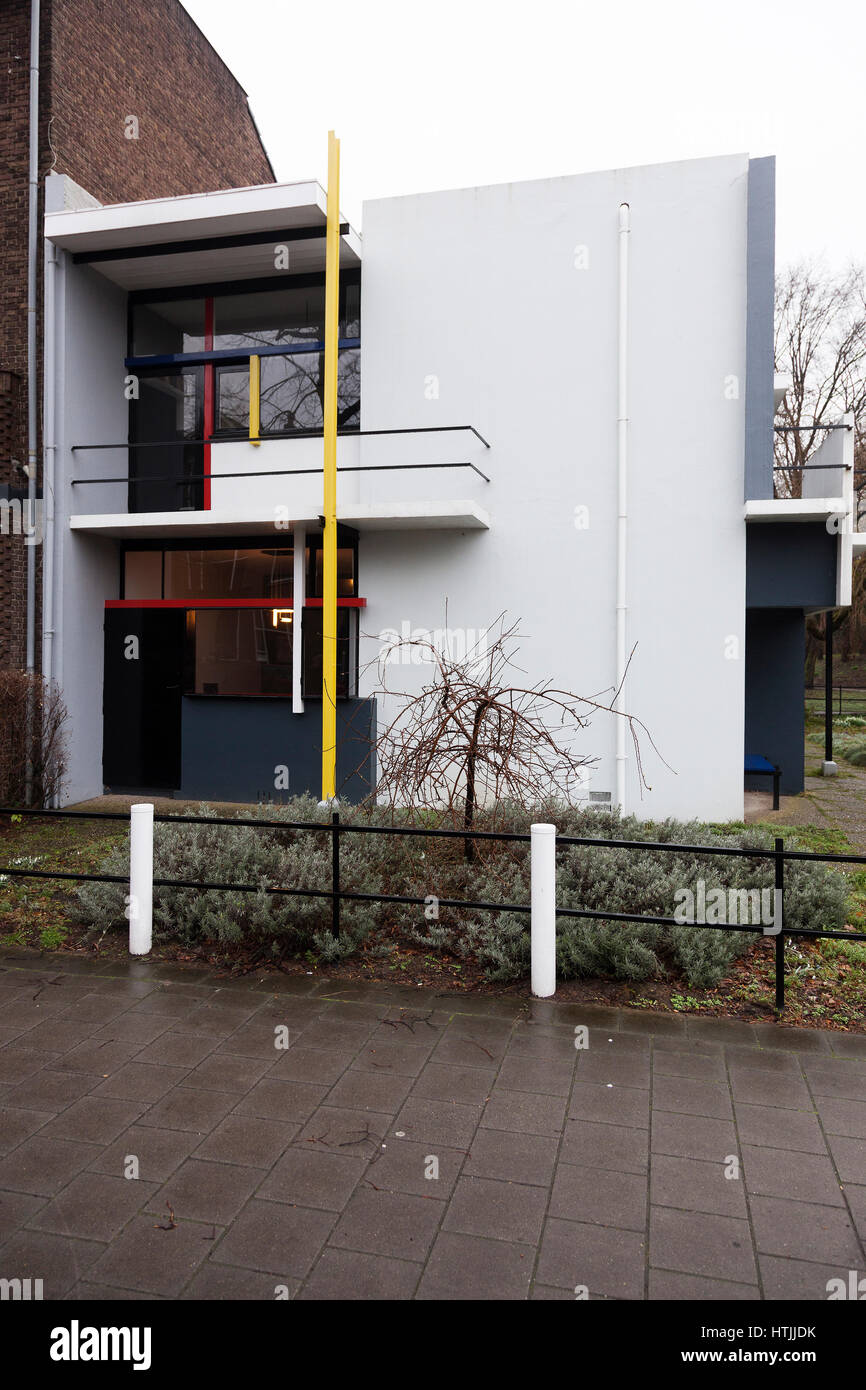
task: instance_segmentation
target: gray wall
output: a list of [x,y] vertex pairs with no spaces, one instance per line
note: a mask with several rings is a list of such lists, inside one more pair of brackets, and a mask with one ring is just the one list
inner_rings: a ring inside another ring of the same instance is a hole
[[[182,702],[182,784],[179,797],[248,802],[256,801],[262,792],[280,799],[280,792],[274,790],[275,768],[285,764],[289,773],[288,796],[307,792],[319,798],[321,788],[321,702],[309,701],[303,715],[292,715],[290,701],[274,700],[258,701],[185,697]],[[371,744],[376,735],[376,701],[354,700],[337,704],[337,796],[356,803],[369,793],[371,786]]]
[[[787,609],[748,609],[746,617],[746,688],[745,753],[766,757],[782,769],[780,788],[785,795],[802,793],[804,782],[804,701],[805,621],[802,611]],[[771,789],[771,779],[764,777],[746,780],[747,787],[763,790]]]
[[747,570],[746,607],[769,608],[822,609],[835,606],[838,541],[836,534],[831,535],[822,523],[781,522],[764,523],[752,522],[747,527]]
[[745,416],[745,499],[750,500],[773,498],[774,341],[775,157],[749,160],[747,231],[747,317]]

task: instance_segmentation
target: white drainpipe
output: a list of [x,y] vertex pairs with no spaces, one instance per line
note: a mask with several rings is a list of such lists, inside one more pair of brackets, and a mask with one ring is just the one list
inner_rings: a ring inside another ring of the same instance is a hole
[[[40,0],[31,0],[29,119],[29,180],[27,282],[27,312],[28,452],[27,472],[28,520],[30,525],[34,525],[37,475],[37,422],[38,400],[37,317],[38,191],[39,48],[40,24]],[[26,551],[26,668],[29,673],[35,672],[36,548],[31,544]],[[28,771],[28,802],[30,789]]]
[[56,378],[56,344],[55,321],[56,304],[57,250],[50,240],[46,243],[45,262],[45,283],[43,339],[43,432],[44,449],[43,472],[42,635],[42,672],[47,683],[54,679],[54,637],[55,482],[56,468],[56,421],[55,400]]
[[[618,484],[616,610],[616,688],[618,692],[615,708],[622,711],[626,708],[624,685],[627,659],[627,503],[628,459],[628,295],[630,209],[628,203],[621,203],[619,211],[618,309],[617,478]],[[616,728],[616,802],[621,812],[626,814],[626,721],[621,715],[615,718]]]

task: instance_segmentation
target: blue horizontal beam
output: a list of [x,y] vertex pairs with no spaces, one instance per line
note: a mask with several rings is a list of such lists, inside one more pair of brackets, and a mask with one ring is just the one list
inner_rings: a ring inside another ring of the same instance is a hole
[[[253,348],[213,350],[203,352],[126,357],[124,364],[127,368],[142,368],[164,366],[197,365],[210,362],[247,360],[252,356],[285,356],[325,352],[324,340],[308,343],[285,346],[266,346]],[[360,349],[361,343],[360,337],[339,339],[339,350]]]

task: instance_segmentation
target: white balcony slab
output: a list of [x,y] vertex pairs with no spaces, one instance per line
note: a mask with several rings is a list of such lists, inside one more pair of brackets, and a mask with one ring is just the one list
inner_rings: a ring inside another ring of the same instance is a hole
[[752,500],[745,503],[745,521],[791,522],[796,521],[808,522],[825,520],[830,516],[846,514],[850,504],[844,497],[809,497],[793,499],[789,498]]
[[[180,535],[273,535],[290,528],[294,522],[317,526],[320,513],[314,509],[294,517],[281,528],[275,527],[273,512],[241,514],[235,509],[230,512],[211,510],[73,516],[69,521],[70,529],[75,532],[129,539],[158,537],[173,533]],[[357,504],[338,508],[338,520],[363,531],[392,530],[485,530],[490,528],[490,516],[476,503],[469,500],[437,501],[432,502]]]

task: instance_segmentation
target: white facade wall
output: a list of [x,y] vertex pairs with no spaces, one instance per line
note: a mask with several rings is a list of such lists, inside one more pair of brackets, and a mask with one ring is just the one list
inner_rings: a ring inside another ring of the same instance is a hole
[[[361,612],[360,695],[372,694],[381,633],[393,630],[480,632],[501,615],[520,624],[522,683],[547,679],[578,694],[610,699],[615,677],[618,212],[623,200],[630,205],[628,648],[636,645],[626,696],[627,708],[647,726],[662,758],[641,738],[649,789],[642,792],[629,743],[627,809],[645,817],[741,818],[743,807],[745,532],[743,497],[748,157],[742,155],[525,183],[374,201],[364,208],[361,376],[363,429],[474,424],[492,445],[488,451],[472,434],[413,434],[340,440],[339,465],[471,461],[492,479],[487,484],[468,468],[346,473],[339,480],[338,505],[374,516],[405,504],[408,525],[361,531],[359,589],[369,606]],[[124,473],[124,454],[69,454],[71,444],[126,439],[129,407],[123,392],[126,294],[94,270],[66,263],[59,288],[65,325],[57,402],[63,437],[58,453],[58,600],[62,605],[57,671],[71,715],[68,801],[101,792],[103,605],[118,592],[116,541],[68,531],[68,516],[89,512],[102,488],[71,490],[70,475]],[[212,508],[240,534],[288,504],[293,520],[313,520],[321,511],[321,473],[291,479],[218,479],[221,473],[321,467],[321,439],[214,445]],[[584,752],[598,760],[589,787],[615,796],[615,717],[597,714],[584,737]],[[451,530],[440,518],[474,508],[489,516],[489,529]],[[430,668],[401,665],[389,673],[390,683],[417,690]],[[92,510],[113,510],[107,492]]]
[[76,266],[63,257],[58,294],[63,306],[58,316],[61,333],[56,378],[57,419],[61,424],[57,462],[56,514],[58,567],[55,577],[55,611],[60,616],[55,671],[68,711],[68,767],[63,800],[68,803],[102,794],[102,694],[104,659],[104,600],[117,596],[119,572],[117,542],[92,536],[72,535],[67,518],[82,508],[82,494],[104,492],[101,487],[72,487],[72,477],[116,476],[126,472],[126,451],[70,452],[75,444],[114,443],[128,438],[128,404],[124,390],[126,343],[126,294],[88,267]]
[[[623,200],[631,207],[628,647],[636,645],[625,703],[646,725],[669,769],[642,740],[649,790],[641,796],[635,760],[629,754],[627,809],[646,817],[740,818],[743,806],[745,530],[743,515],[747,170],[746,155],[558,179],[383,200],[365,204],[362,292],[362,427],[370,429],[405,424],[475,424],[493,446],[477,461],[493,480],[478,495],[491,517],[490,531],[362,534],[359,587],[370,605],[362,616],[362,695],[374,688],[373,662],[383,629],[438,629],[447,628],[484,629],[502,612],[520,621],[525,684],[547,677],[578,694],[612,693],[615,675],[617,296],[617,213]],[[599,759],[590,788],[615,794],[614,717],[598,715],[585,735],[585,752]],[[408,690],[424,682],[425,667],[400,666],[388,678]],[[575,525],[580,507],[588,508],[588,528]]]

